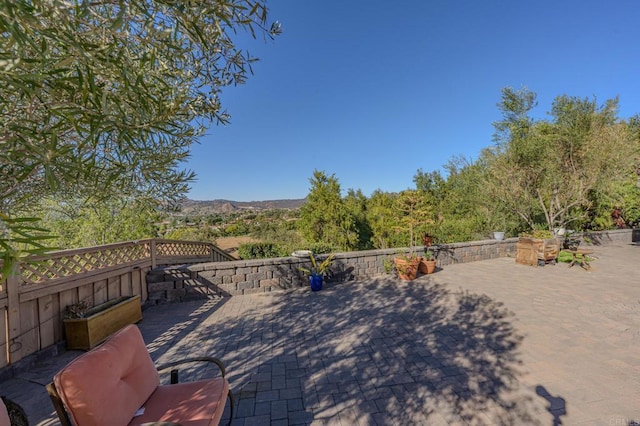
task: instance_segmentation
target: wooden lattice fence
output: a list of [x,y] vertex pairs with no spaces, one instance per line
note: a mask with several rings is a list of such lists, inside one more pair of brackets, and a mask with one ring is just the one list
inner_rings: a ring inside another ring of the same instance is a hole
[[18,265],[17,273],[8,277],[0,277],[0,368],[17,361],[28,355],[50,346],[63,339],[62,319],[65,307],[82,300],[87,301],[90,305],[102,303],[122,296],[140,295],[143,302],[147,299],[146,273],[155,266],[233,260],[230,256],[212,244],[200,242],[153,239],[147,239],[93,247],[53,252],[46,256],[32,257]]

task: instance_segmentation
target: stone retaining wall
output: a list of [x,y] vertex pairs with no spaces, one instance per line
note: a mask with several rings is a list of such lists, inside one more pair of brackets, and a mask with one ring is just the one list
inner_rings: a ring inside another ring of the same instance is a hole
[[[147,278],[149,298],[148,302],[152,304],[186,300],[194,298],[250,294],[290,289],[308,285],[308,278],[298,269],[301,267],[310,268],[309,260],[293,257],[205,263],[179,267],[160,268],[149,272]],[[333,275],[332,282],[365,280],[388,273],[385,269],[385,262],[389,262],[397,253],[409,253],[409,248],[336,253],[332,269]],[[437,266],[441,268],[454,263],[463,263],[505,257],[515,257],[516,243],[519,238],[511,238],[501,241],[489,240],[458,243],[436,246],[431,249],[436,253]],[[595,245],[632,242],[638,232],[628,229],[586,233],[587,241]],[[421,246],[414,249],[419,256],[425,252]]]

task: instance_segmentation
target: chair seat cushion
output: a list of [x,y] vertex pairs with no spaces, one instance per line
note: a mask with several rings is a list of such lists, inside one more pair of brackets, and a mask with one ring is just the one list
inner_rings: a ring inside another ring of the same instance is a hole
[[217,425],[223,414],[230,383],[224,378],[213,379],[159,386],[144,404],[144,414],[134,417],[129,424],[129,426],[141,425],[150,422],[173,422],[178,423],[182,426],[194,426]]

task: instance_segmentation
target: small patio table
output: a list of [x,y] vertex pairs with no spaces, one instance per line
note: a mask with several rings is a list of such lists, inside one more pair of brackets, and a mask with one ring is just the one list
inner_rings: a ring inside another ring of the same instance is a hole
[[[584,270],[589,270],[591,267],[588,261],[587,255],[593,254],[595,250],[587,249],[577,249],[575,250],[565,250],[573,255],[572,261],[569,265],[569,268],[573,267],[575,264],[579,264]],[[580,257],[577,256],[580,255]]]

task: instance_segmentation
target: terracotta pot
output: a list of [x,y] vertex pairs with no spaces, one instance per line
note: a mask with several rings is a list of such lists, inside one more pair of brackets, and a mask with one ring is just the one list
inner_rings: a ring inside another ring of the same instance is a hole
[[434,272],[435,270],[436,265],[436,261],[434,260],[427,260],[426,258],[422,257],[420,260],[419,267],[419,271],[424,274],[430,274]]
[[420,261],[420,258],[417,258],[409,260],[398,258],[394,258],[394,263],[395,263],[399,278],[406,281],[410,281],[416,278]]

